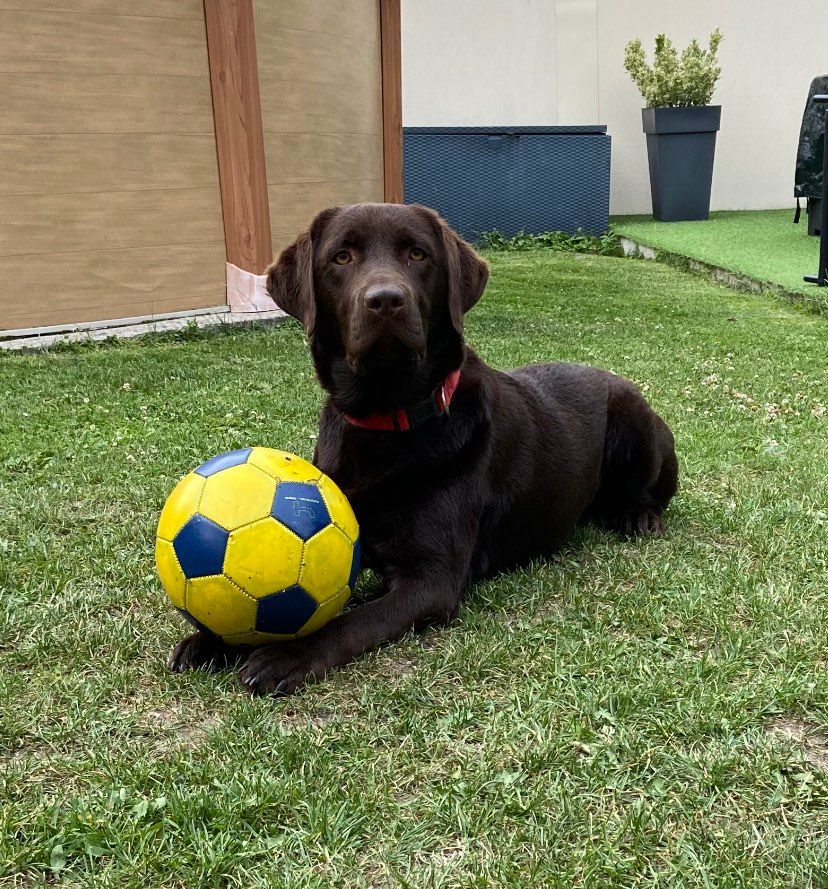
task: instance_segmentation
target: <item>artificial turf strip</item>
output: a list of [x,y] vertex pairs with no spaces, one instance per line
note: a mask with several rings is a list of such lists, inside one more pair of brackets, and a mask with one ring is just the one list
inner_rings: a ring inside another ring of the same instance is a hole
[[683,487],[667,514],[667,537],[630,542],[584,528],[558,558],[475,587],[452,626],[381,649],[290,700],[250,700],[230,674],[169,674],[163,659],[186,628],[160,593],[152,558],[154,523],[165,496],[180,475],[214,452],[260,443],[311,454],[319,396],[298,325],[0,357],[0,887],[61,883],[81,887],[568,887],[825,887],[828,880],[828,388],[825,319],[762,296],[742,295],[655,262],[538,252],[494,255],[489,292],[467,320],[470,340],[497,367],[560,357],[604,366],[634,378],[676,432]]
[[708,221],[668,223],[656,222],[649,217],[619,217],[613,220],[613,226],[617,233],[645,245],[738,273],[761,283],[775,285],[794,294],[800,294],[816,305],[828,309],[828,294],[825,289],[803,281],[803,276],[817,274],[819,239],[807,234],[807,219],[804,214],[799,225],[792,224],[793,210],[770,210],[766,211],[725,211],[712,213]]

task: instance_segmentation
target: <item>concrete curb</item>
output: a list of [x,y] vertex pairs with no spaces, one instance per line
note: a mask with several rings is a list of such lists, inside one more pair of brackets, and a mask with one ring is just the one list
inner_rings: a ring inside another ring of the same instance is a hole
[[98,327],[94,329],[43,335],[30,335],[0,341],[0,350],[12,351],[35,350],[45,350],[55,345],[67,343],[87,343],[98,342],[110,339],[130,339],[154,333],[162,333],[179,331],[192,326],[201,329],[219,328],[223,326],[244,328],[258,326],[274,326],[287,320],[288,316],[280,310],[272,310],[255,313],[243,313],[197,314],[169,319],[121,325],[114,321],[112,326]]
[[624,256],[660,261],[680,269],[705,276],[720,284],[741,292],[756,294],[766,293],[804,307],[819,314],[828,313],[828,306],[804,293],[790,290],[781,285],[760,280],[680,254],[651,247],[621,234],[617,234]]

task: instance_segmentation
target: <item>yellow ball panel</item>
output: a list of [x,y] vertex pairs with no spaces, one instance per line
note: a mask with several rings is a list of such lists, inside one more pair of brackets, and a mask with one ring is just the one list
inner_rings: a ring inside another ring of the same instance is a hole
[[185,605],[187,612],[212,631],[221,636],[250,632],[255,628],[257,602],[222,575],[191,579],[187,583]]
[[293,454],[279,450],[261,447],[254,447],[247,460],[247,464],[251,464],[263,470],[276,480],[306,482],[315,482],[322,476],[320,470],[309,462]]
[[306,542],[302,567],[299,577],[299,584],[314,598],[321,604],[338,593],[348,582],[353,556],[353,546],[344,534],[334,525],[329,525]]
[[299,632],[298,636],[306,636],[319,630],[337,615],[344,607],[350,597],[350,589],[346,586],[345,588],[321,605]]
[[207,478],[198,513],[230,531],[269,516],[275,494],[276,482],[260,469],[245,463],[221,471]]
[[323,475],[317,485],[322,495],[332,520],[344,533],[353,544],[359,536],[359,528],[356,518],[349,502],[337,485],[329,478]]
[[282,524],[269,517],[231,532],[225,554],[224,573],[252,596],[256,598],[285,589],[297,582],[302,558],[302,541]]
[[178,562],[173,545],[169,542],[157,537],[155,550],[157,570],[163,586],[172,603],[178,608],[184,608],[186,578]]
[[198,512],[199,503],[204,489],[205,479],[194,473],[189,473],[175,487],[165,503],[160,516],[157,531],[157,536],[170,542],[187,521]]

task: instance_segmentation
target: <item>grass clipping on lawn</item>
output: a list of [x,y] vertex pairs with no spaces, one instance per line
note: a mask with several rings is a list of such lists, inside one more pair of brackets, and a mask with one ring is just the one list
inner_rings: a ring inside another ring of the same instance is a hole
[[185,629],[160,590],[153,566],[153,528],[167,492],[182,473],[215,452],[258,443],[311,455],[320,396],[299,327],[180,336],[0,357],[0,621],[2,625],[0,887],[50,883],[102,887],[237,887],[824,886],[828,867],[828,775],[824,766],[828,707],[828,437],[825,320],[764,297],[738,294],[667,266],[608,257],[535,251],[491,254],[492,283],[467,322],[470,342],[495,367],[562,358],[606,367],[635,380],[675,431],[682,475],[680,492],[666,516],[667,537],[631,542],[584,528],[557,558],[472,588],[452,626],[384,648],[290,700],[250,700],[230,674],[168,674],[163,662]]

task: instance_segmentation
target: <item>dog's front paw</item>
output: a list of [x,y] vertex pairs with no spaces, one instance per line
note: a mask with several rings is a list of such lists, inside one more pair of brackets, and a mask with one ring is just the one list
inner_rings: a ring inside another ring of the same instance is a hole
[[254,695],[287,695],[295,693],[305,684],[321,679],[324,674],[324,667],[312,654],[312,649],[309,644],[301,641],[294,641],[266,646],[255,650],[249,657],[238,673],[240,681]]
[[624,517],[621,532],[624,536],[633,537],[648,535],[662,536],[664,532],[664,526],[660,513],[650,508],[642,508],[628,512]]
[[175,672],[183,672],[187,670],[202,668],[213,670],[222,670],[243,656],[241,650],[225,644],[219,637],[200,631],[185,638],[174,648],[167,661],[168,668]]

